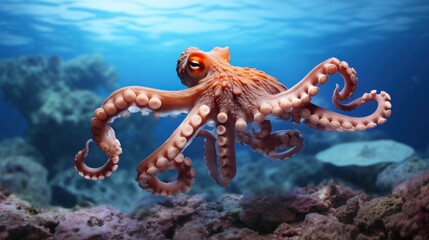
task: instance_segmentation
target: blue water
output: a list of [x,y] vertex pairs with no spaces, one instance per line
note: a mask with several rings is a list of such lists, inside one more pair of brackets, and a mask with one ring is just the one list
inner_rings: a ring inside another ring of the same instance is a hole
[[[360,81],[356,96],[373,89],[384,90],[392,95],[393,113],[386,124],[377,127],[390,138],[410,145],[419,151],[425,151],[429,143],[427,135],[429,131],[427,98],[429,61],[429,2],[424,0],[372,1],[367,0],[351,1],[328,0],[308,1],[280,1],[276,0],[262,1],[148,1],[138,0],[132,1],[102,0],[98,1],[78,0],[2,0],[0,4],[0,59],[37,55],[57,55],[66,60],[83,54],[100,53],[108,63],[114,66],[120,77],[119,86],[138,85],[161,89],[178,90],[184,88],[175,72],[177,58],[186,47],[193,46],[209,51],[216,46],[230,46],[232,65],[255,67],[273,75],[289,87],[293,86],[321,61],[334,56],[349,63],[357,69]],[[27,127],[26,121],[11,103],[0,100],[1,117],[0,138],[7,138],[24,134]],[[328,106],[334,83],[323,88],[322,96]],[[167,136],[175,127],[168,127],[159,132]]]

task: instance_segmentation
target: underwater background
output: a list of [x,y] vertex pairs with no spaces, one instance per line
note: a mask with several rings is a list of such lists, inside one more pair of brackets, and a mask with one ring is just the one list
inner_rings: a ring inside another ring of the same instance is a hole
[[[331,57],[346,61],[358,71],[359,84],[353,99],[373,89],[388,92],[392,98],[392,115],[385,124],[366,131],[349,133],[323,132],[287,121],[273,120],[274,129],[299,129],[305,140],[305,147],[301,153],[286,161],[273,161],[242,146],[237,146],[237,175],[227,189],[220,188],[210,177],[204,163],[203,140],[196,138],[185,152],[192,159],[196,172],[196,181],[188,195],[191,199],[203,195],[206,199],[215,200],[224,194],[254,194],[263,196],[287,194],[295,188],[321,184],[332,179],[347,187],[374,196],[387,195],[402,182],[429,168],[429,117],[427,101],[429,61],[429,2],[424,0],[373,1],[369,0],[349,1],[328,0],[305,1],[214,1],[64,0],[1,0],[0,6],[0,187],[37,206],[72,208],[78,206],[90,207],[108,204],[123,212],[133,212],[159,201],[170,201],[141,190],[135,181],[135,166],[168,138],[184,117],[155,119],[134,114],[128,119],[118,119],[112,124],[123,149],[118,171],[104,181],[88,181],[78,175],[73,168],[73,158],[91,136],[90,121],[94,111],[110,93],[121,87],[135,85],[166,90],[180,90],[185,88],[176,74],[176,64],[181,52],[191,45],[207,52],[217,46],[222,47],[229,46],[232,65],[259,69],[275,77],[288,87],[292,87],[319,63]],[[321,88],[321,92],[311,102],[338,113],[330,100],[336,84],[344,84],[337,73]],[[89,166],[99,166],[105,162],[105,156],[98,150],[91,151],[88,162]],[[354,111],[341,113],[352,116],[365,116],[375,110],[375,104],[367,104]],[[345,143],[353,144],[332,150],[326,160],[319,153]],[[349,151],[358,157],[345,159],[345,151]],[[366,158],[371,159],[371,163],[356,162]],[[266,233],[275,230],[263,228],[259,233]]]

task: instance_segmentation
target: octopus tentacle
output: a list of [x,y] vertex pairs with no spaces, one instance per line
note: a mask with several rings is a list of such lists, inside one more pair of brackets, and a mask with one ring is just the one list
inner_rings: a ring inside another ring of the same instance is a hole
[[198,134],[199,137],[203,137],[205,140],[205,162],[207,167],[209,171],[209,175],[214,179],[216,183],[220,183],[221,181],[221,177],[218,171],[218,167],[216,149],[216,137],[213,132],[202,129]]
[[227,187],[236,174],[236,166],[235,143],[235,129],[238,125],[231,119],[227,120],[223,123],[218,122],[216,127],[217,139],[216,138],[218,161],[219,165],[218,172],[212,175],[216,182],[223,187]]
[[339,114],[320,107],[314,104],[310,104],[299,112],[294,113],[301,118],[306,120],[303,121],[311,127],[323,130],[333,131],[331,130],[342,131],[362,131],[376,126],[385,123],[391,114],[391,108],[392,106],[390,102],[391,99],[389,94],[383,91],[378,94],[374,90],[369,93],[366,93],[361,97],[344,106],[348,109],[353,109],[370,101],[377,101],[377,109],[370,115],[362,117],[355,117]]
[[81,176],[88,180],[101,180],[111,175],[118,168],[119,156],[122,152],[122,150],[119,141],[115,139],[115,135],[113,129],[106,125],[106,135],[107,141],[102,140],[100,147],[105,152],[108,157],[108,161],[102,166],[97,168],[93,168],[86,165],[84,159],[87,155],[89,151],[89,144],[94,141],[91,139],[87,140],[86,144],[84,149],[78,152],[75,157],[75,169],[79,174]]
[[[199,136],[205,138],[205,161],[209,171],[210,176],[215,180],[215,182],[224,187],[227,187],[232,179],[235,175],[236,171],[235,160],[235,140],[234,131],[229,131],[225,125],[218,123],[216,130],[217,136],[212,132],[205,130],[201,130],[198,135]],[[222,121],[224,123],[231,124],[225,121]],[[218,147],[216,152],[216,146]]]
[[[266,95],[261,97],[261,103],[259,106],[259,112],[254,115],[254,122],[260,122],[264,120],[266,116],[272,114],[283,119],[289,119],[289,114],[293,109],[300,108],[311,101],[312,97],[316,96],[319,92],[318,84],[321,85],[325,84],[329,79],[328,75],[339,73],[343,78],[345,84],[342,90],[339,92],[337,87],[333,95],[334,102],[342,101],[352,96],[355,90],[358,80],[356,76],[356,72],[352,67],[351,69],[345,61],[341,62],[335,58],[331,58],[318,65],[312,70],[297,84],[291,88],[274,95]],[[341,110],[341,106],[339,103],[338,106]]]
[[265,120],[257,124],[259,128],[260,129],[256,130],[253,128],[252,127],[252,131],[255,137],[258,138],[264,138],[270,134],[272,129],[271,123],[269,120]]
[[109,176],[118,168],[119,156],[122,152],[120,141],[116,139],[114,130],[109,125],[109,123],[120,117],[125,117],[134,112],[141,111],[143,115],[147,115],[149,111],[160,113],[165,113],[173,111],[188,111],[194,103],[199,95],[200,89],[196,87],[181,91],[164,91],[148,88],[147,87],[127,87],[117,90],[108,97],[101,106],[95,110],[95,117],[91,118],[93,139],[105,154],[108,158],[107,162],[102,166],[98,168],[94,168],[87,166],[84,160],[89,151],[89,144],[92,140],[88,140],[85,148],[77,153],[75,157],[75,168],[79,174],[87,179],[98,180]]
[[[183,121],[168,139],[156,150],[140,163],[137,167],[137,176],[136,180],[142,188],[157,194],[168,196],[178,194],[183,191],[189,191],[195,175],[195,171],[191,166],[191,161],[189,158],[185,158],[181,153],[197,134],[201,127],[205,125],[209,116],[211,110],[208,106],[203,104],[194,108]],[[178,170],[178,175],[176,181],[167,183],[160,180],[156,175],[172,169]]]
[[[194,183],[195,170],[192,167],[192,162],[190,158],[186,157],[181,153],[173,159],[161,158],[157,161],[155,165],[150,167],[144,172],[142,170],[138,170],[138,176],[136,180],[141,188],[153,193],[154,194],[170,197],[178,194],[183,191],[187,192],[190,191],[190,185]],[[174,170],[178,171],[177,178],[174,182],[164,182],[154,175],[161,173],[169,170]],[[139,166],[143,169],[145,169],[144,165]]]
[[[256,136],[252,136],[248,131],[243,131],[238,133],[238,142],[241,144],[247,145],[253,150],[257,152],[261,153],[270,159],[275,160],[284,160],[295,155],[301,151],[304,145],[303,138],[300,134],[298,130],[282,130],[270,133],[266,137],[260,138]],[[281,152],[278,151],[285,148],[289,148]]]

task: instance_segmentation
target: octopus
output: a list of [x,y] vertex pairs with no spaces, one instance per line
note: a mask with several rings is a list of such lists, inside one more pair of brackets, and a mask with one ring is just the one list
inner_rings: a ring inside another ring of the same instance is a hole
[[[109,123],[120,117],[128,117],[130,113],[141,112],[144,117],[151,114],[157,117],[179,112],[187,114],[181,123],[163,144],[138,164],[136,180],[141,188],[158,195],[170,196],[189,191],[195,175],[191,159],[182,153],[196,136],[204,139],[204,159],[210,175],[216,183],[227,188],[236,174],[236,143],[245,145],[273,160],[281,160],[289,158],[300,152],[305,144],[299,130],[285,130],[273,131],[271,119],[290,120],[295,124],[304,123],[313,129],[329,131],[361,131],[375,127],[386,122],[391,113],[391,98],[387,92],[373,90],[347,103],[341,103],[349,99],[355,91],[358,81],[356,69],[350,67],[347,62],[331,58],[319,64],[306,75],[302,80],[289,89],[274,77],[254,68],[231,66],[229,48],[214,47],[210,52],[201,51],[197,48],[191,47],[183,51],[177,62],[177,74],[183,84],[189,88],[176,91],[166,91],[139,86],[124,87],[112,93],[95,111],[95,115],[91,120],[93,138],[87,141],[85,148],[76,154],[74,161],[76,171],[83,177],[89,180],[100,180],[111,175],[118,167],[119,157],[122,152],[121,145]],[[361,117],[348,116],[320,107],[310,101],[319,93],[319,87],[327,82],[330,76],[337,73],[344,79],[344,85],[341,89],[337,83],[332,95],[333,105],[339,110],[350,111],[370,101],[375,101],[377,106],[371,114]],[[89,150],[89,145],[93,140],[109,159],[103,166],[96,168],[90,167],[84,162]],[[172,169],[178,173],[176,177],[167,181],[160,180],[160,174]]]

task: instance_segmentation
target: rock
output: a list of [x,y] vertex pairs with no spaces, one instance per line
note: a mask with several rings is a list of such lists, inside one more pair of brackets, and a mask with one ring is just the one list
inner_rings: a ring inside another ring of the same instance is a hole
[[371,200],[367,202],[361,204],[360,208],[354,220],[354,224],[360,228],[362,232],[370,234],[375,231],[379,232],[383,232],[385,230],[384,221],[386,217],[401,211],[402,199],[398,197],[379,197]]
[[263,233],[273,232],[280,223],[290,223],[300,221],[302,221],[307,213],[314,212],[324,212],[333,206],[343,205],[352,194],[351,192],[335,184],[330,184],[328,185],[322,185],[317,188],[299,188],[284,196],[246,196],[239,202],[242,209],[239,216],[246,226]]
[[0,239],[28,239],[33,240],[44,239],[48,239],[52,237],[49,227],[57,225],[59,220],[51,221],[45,218],[42,220],[36,219],[41,210],[32,206],[29,202],[24,201],[12,194],[0,190]]
[[417,157],[411,157],[402,162],[393,164],[388,166],[382,171],[378,175],[376,181],[376,185],[380,190],[385,191],[390,191],[401,183],[409,179],[418,173],[423,171],[429,169],[429,159],[421,159]]
[[347,200],[345,204],[341,206],[340,206],[336,209],[335,210],[333,214],[340,222],[348,224],[353,224],[355,218],[360,208],[363,203],[364,202],[368,201],[368,197],[363,193],[359,193]]
[[27,156],[8,156],[0,159],[0,187],[2,187],[21,196],[22,198],[31,202],[34,204],[46,206],[50,203],[51,197],[51,190],[47,180],[48,174],[47,170],[33,159]]
[[[46,89],[42,95],[43,101],[38,110],[30,114],[30,124],[28,134],[29,142],[41,152],[45,154],[44,158],[46,166],[52,166],[56,164],[51,162],[52,156],[58,157],[61,156],[74,156],[76,149],[80,149],[89,136],[80,129],[90,129],[90,119],[93,115],[94,108],[102,102],[102,98],[91,91],[85,90],[79,90],[71,91],[68,89],[57,90],[51,89]],[[46,139],[43,141],[40,139]]]
[[0,142],[0,186],[12,192],[17,194],[24,199],[34,204],[46,206],[51,202],[51,190],[48,181],[48,172],[46,168],[41,165],[42,158],[38,151],[23,138],[17,136],[16,138],[6,139]]
[[379,189],[376,185],[376,179],[380,172],[390,164],[395,163],[402,162],[415,152],[411,147],[406,145],[389,140],[379,140],[377,141],[370,141],[346,143],[336,145],[317,154],[316,157],[319,161],[325,163],[324,169],[327,174],[354,189],[363,190],[368,193],[379,193]]
[[299,224],[295,224],[281,223],[275,230],[273,235],[274,235],[272,239],[279,240],[287,239],[290,240],[299,240],[301,235],[301,227]]
[[426,171],[403,183],[394,189],[393,194],[403,199],[403,202],[401,210],[385,219],[385,224],[386,228],[389,232],[389,237],[392,239],[429,239],[429,171]]
[[214,202],[207,202],[205,198],[201,195],[187,196],[184,195],[170,201],[158,204],[149,209],[143,209],[133,214],[136,218],[144,220],[151,228],[148,230],[157,229],[163,233],[168,239],[207,239],[218,234],[223,234],[225,230],[238,223],[238,202],[241,196],[228,194]]
[[303,223],[302,224],[301,235],[300,239],[313,240],[327,239],[334,240],[344,240],[355,239],[359,233],[358,228],[352,225],[346,224],[341,223],[334,217],[327,216],[316,213],[307,214]]
[[39,107],[45,102],[44,96],[45,90],[66,91],[72,92],[77,89],[94,91],[100,88],[111,89],[116,88],[116,84],[118,77],[113,67],[108,65],[100,55],[86,55],[67,61],[63,61],[57,56],[46,57],[42,56],[32,56],[3,60],[0,63],[0,87],[3,91],[6,99],[11,101],[20,111],[26,117],[30,117],[31,114],[38,111]]
[[367,141],[347,143],[339,144],[320,152],[315,157],[320,161],[342,167],[345,166],[369,166],[381,163],[401,162],[412,155],[414,151],[411,147],[391,140],[379,140],[375,141]]
[[99,88],[102,88],[110,90],[117,88],[118,76],[115,69],[111,66],[106,63],[102,55],[98,54],[94,54],[90,55],[82,55],[68,61],[65,61],[62,65],[62,72],[65,82],[73,89],[80,89],[95,90]]
[[30,114],[36,111],[42,103],[41,95],[45,90],[57,85],[62,82],[60,60],[57,56],[47,57],[29,57],[31,56],[12,59],[2,60],[0,63],[0,87],[3,91],[6,100],[8,100],[14,104],[25,117],[29,118]]
[[202,195],[183,195],[151,204],[143,205],[130,214],[126,214],[105,205],[76,209],[53,208],[45,209],[33,206],[14,195],[0,190],[0,239],[170,239],[174,240],[191,239],[276,239],[349,239],[364,240],[387,239],[429,239],[429,171],[425,171],[395,188],[393,194],[371,198],[362,193],[351,191],[335,183],[323,184],[317,187],[309,187],[296,190],[285,196],[269,197],[265,196],[251,197],[234,194],[226,194],[213,201],[209,201]]
[[[247,228],[239,228],[231,227],[226,229],[222,232],[216,234],[210,237],[211,240],[272,240],[272,235],[270,234],[265,235],[261,235],[257,232]],[[199,240],[202,238],[195,238],[195,240]],[[186,238],[189,239],[194,239],[192,238]],[[182,239],[178,238],[178,240]]]
[[16,138],[5,139],[1,141],[0,142],[0,160],[8,157],[12,157],[23,156],[32,158],[38,162],[40,163],[42,162],[40,154],[35,147],[28,143],[27,140],[21,137],[14,137]]
[[92,208],[88,208],[72,211],[60,208],[51,210],[40,209],[32,206],[27,202],[21,200],[13,195],[8,195],[1,191],[0,196],[0,227],[0,239],[99,239],[163,239],[163,235],[158,235],[159,232],[147,232],[144,224],[136,220],[129,217],[125,214],[104,205]]
[[55,228],[55,232],[52,237],[55,239],[146,239],[158,239],[163,236],[156,232],[148,232],[146,227],[142,222],[129,218],[126,214],[118,212],[118,211],[108,206],[103,205],[92,208],[88,208],[70,212],[63,215],[61,220]]

